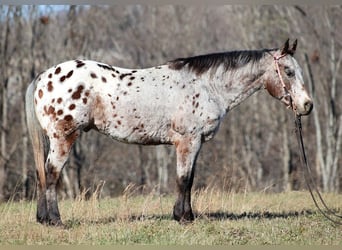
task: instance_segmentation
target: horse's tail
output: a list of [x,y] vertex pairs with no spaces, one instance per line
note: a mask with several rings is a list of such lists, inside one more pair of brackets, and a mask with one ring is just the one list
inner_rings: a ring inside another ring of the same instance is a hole
[[49,138],[45,135],[41,126],[37,118],[36,113],[34,107],[34,91],[36,87],[36,80],[34,80],[28,87],[26,92],[25,101],[26,114],[27,126],[33,148],[34,157],[38,180],[39,178],[39,183],[41,190],[46,188],[45,164],[48,153],[49,147]]

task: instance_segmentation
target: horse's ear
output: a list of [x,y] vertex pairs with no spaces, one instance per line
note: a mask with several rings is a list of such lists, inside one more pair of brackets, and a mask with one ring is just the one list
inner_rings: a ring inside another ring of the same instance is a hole
[[288,38],[285,43],[282,49],[281,50],[281,55],[284,55],[288,53],[289,49],[289,38]]
[[297,39],[296,39],[293,44],[291,49],[289,50],[289,54],[293,55],[295,53],[297,45]]

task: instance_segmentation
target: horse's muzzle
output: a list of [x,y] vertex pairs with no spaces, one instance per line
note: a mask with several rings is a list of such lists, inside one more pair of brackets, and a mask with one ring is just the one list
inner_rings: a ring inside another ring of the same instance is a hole
[[296,110],[298,115],[309,115],[311,112],[313,108],[313,103],[311,99],[309,99],[305,101],[301,106],[301,108],[297,108],[297,110]]

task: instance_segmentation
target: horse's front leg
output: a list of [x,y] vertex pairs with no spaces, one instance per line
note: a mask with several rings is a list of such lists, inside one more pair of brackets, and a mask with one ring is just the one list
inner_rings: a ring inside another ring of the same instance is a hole
[[190,222],[194,220],[194,217],[191,206],[191,190],[194,176],[196,159],[198,154],[201,147],[201,138],[197,138],[189,136],[176,141],[175,142],[177,157],[177,185],[178,197],[174,206],[173,215],[174,219],[182,223]]

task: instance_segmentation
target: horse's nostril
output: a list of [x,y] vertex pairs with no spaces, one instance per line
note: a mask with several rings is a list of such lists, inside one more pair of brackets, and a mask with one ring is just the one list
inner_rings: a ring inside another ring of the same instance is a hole
[[309,100],[304,103],[304,108],[307,113],[310,113],[313,108],[313,104],[311,100]]

